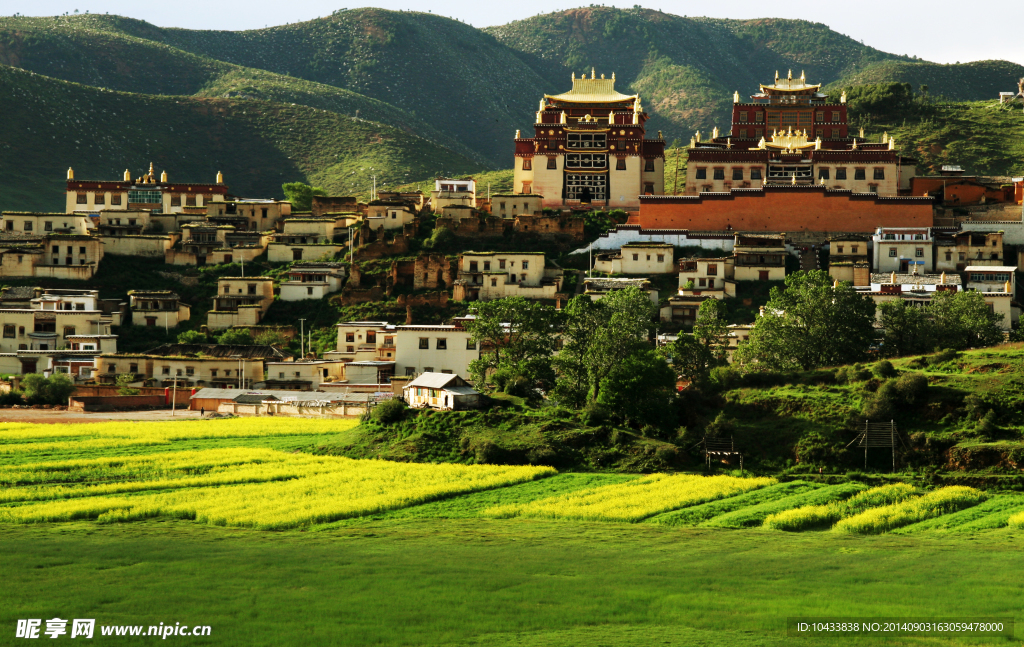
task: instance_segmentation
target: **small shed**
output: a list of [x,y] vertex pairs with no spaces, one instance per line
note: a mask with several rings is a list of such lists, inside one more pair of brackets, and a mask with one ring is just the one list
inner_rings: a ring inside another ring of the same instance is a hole
[[480,406],[482,398],[480,393],[474,389],[464,380],[457,375],[444,373],[427,372],[421,374],[403,388],[403,393],[406,403],[413,408],[421,408],[426,407],[442,410],[459,410],[476,408]]

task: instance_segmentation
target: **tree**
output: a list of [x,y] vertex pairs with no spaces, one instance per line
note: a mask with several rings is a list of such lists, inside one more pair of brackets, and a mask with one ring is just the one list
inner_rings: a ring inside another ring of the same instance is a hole
[[551,356],[555,349],[559,320],[559,313],[552,307],[520,297],[509,297],[480,303],[476,307],[475,318],[465,321],[464,326],[487,352],[481,352],[480,358],[470,363],[470,370],[475,382],[480,385],[484,385],[491,374],[501,372],[504,387],[523,382],[533,389],[537,384],[551,383],[555,380],[551,364]]
[[576,296],[569,301],[563,309],[562,347],[552,361],[557,377],[553,397],[563,405],[578,409],[586,404],[589,387],[590,374],[587,359],[587,352],[602,321],[603,311],[599,305],[600,301],[594,301],[586,296]]
[[808,272],[798,271],[786,276],[784,289],[772,288],[764,315],[759,317],[751,332],[749,341],[736,351],[736,358],[766,370],[796,370],[852,363],[864,359],[873,340],[875,305],[871,298],[857,293],[849,283],[837,283],[834,287],[831,277],[825,272],[817,270]]
[[291,202],[293,210],[297,212],[310,211],[312,207],[312,200],[313,196],[325,196],[326,194],[322,188],[309,185],[299,182],[292,182],[281,185],[287,201]]
[[723,300],[711,298],[701,302],[693,328],[693,335],[709,352],[713,357],[719,360],[724,359],[728,333],[728,309]]
[[563,332],[563,346],[554,363],[559,375],[555,396],[565,405],[578,407],[585,403],[593,403],[599,400],[603,382],[615,366],[646,345],[654,329],[653,319],[655,308],[647,293],[635,287],[631,287],[615,291],[592,303],[586,303],[589,297],[581,296],[573,298],[563,312],[566,320]]
[[208,338],[206,334],[199,331],[185,331],[178,334],[177,341],[178,344],[199,344],[208,343]]
[[217,344],[234,345],[253,345],[254,341],[250,333],[246,329],[233,328],[229,328],[222,333],[217,339]]
[[124,373],[117,376],[115,382],[118,387],[118,394],[124,396],[139,395],[141,391],[138,389],[130,386],[135,379],[134,374]]
[[598,402],[606,406],[630,423],[640,427],[650,425],[662,427],[672,419],[670,405],[675,393],[676,376],[662,356],[649,348],[642,348],[616,364],[603,380]]
[[936,345],[946,348],[961,350],[971,347],[982,347],[989,346],[1002,342],[1004,338],[1000,325],[1005,315],[994,313],[985,302],[982,293],[974,291],[959,292],[943,291],[935,293],[927,309],[927,313],[931,320],[932,336]]
[[923,352],[929,348],[928,337],[930,326],[924,309],[913,305],[901,299],[884,302],[878,306],[881,316],[881,324],[884,330],[884,337],[881,351],[883,355],[890,357],[899,357]]
[[33,403],[46,404],[66,405],[69,398],[75,388],[73,380],[65,373],[53,373],[49,378],[39,374],[27,374],[22,380],[22,386],[27,400]]
[[280,331],[274,330],[267,330],[260,333],[254,338],[255,345],[276,346],[282,346],[286,345],[288,341]]

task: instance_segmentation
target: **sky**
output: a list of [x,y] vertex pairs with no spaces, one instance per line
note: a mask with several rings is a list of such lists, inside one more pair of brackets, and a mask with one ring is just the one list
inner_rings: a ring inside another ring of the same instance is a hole
[[[761,0],[733,0],[723,3],[646,0],[640,6],[680,15],[743,19],[771,17],[802,19],[820,23],[875,48],[895,54],[905,54],[940,63],[950,63],[1003,58],[1024,65],[1024,38],[1014,31],[1024,17],[1024,6],[1017,0],[990,0],[983,3],[983,11],[973,15],[965,5],[949,5],[931,0],[865,0],[861,2],[829,2],[777,3],[769,10]],[[48,16],[74,12],[109,13],[141,19],[162,27],[241,30],[303,21],[325,16],[337,9],[360,7],[340,4],[346,0],[189,0],[141,3],[133,0],[0,0],[0,15]],[[498,25],[538,14],[584,6],[583,2],[559,0],[518,0],[514,2],[480,2],[476,0],[448,0],[442,3],[419,0],[379,0],[371,5],[388,9],[424,11],[455,18],[478,27]],[[635,2],[605,4],[632,8]],[[1000,32],[994,25],[1005,24],[1009,27]]]

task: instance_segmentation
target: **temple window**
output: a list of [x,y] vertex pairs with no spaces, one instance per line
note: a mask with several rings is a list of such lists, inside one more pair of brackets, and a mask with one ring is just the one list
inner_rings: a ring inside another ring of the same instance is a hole
[[698,179],[707,179],[707,168],[697,168],[695,178]]
[[732,171],[732,180],[743,180],[743,168],[733,168]]
[[873,180],[885,180],[885,173],[884,168],[875,168],[873,171]]
[[763,123],[764,121],[764,113],[762,112],[756,112],[755,115],[755,122],[758,123]]
[[824,112],[822,111],[816,111],[816,122],[819,123],[823,123],[824,121]]
[[655,163],[654,159],[647,159],[645,162],[645,172],[655,172]]
[[831,122],[836,123],[840,122],[840,112],[838,111],[832,111],[832,117]]
[[854,180],[866,180],[866,173],[865,169],[861,168],[855,170]]
[[522,161],[522,170],[532,170],[532,159],[528,158],[524,158]]
[[616,169],[617,170],[626,170],[626,159],[621,157],[617,158]]
[[556,158],[552,157],[547,158],[547,169],[556,169],[557,167],[557,163]]
[[840,129],[831,129],[831,136],[833,139],[837,139],[841,137],[841,133]]
[[762,180],[762,172],[760,168],[752,168],[750,172],[750,180]]
[[87,195],[84,193],[81,193],[77,194],[77,204],[87,204]]
[[764,130],[760,128],[756,129],[755,130],[755,138],[760,138],[764,136]]
[[725,172],[723,168],[714,168],[713,179],[716,180],[725,180]]
[[740,112],[739,113],[739,122],[742,123],[747,123],[748,121],[748,112],[744,111]]
[[835,178],[837,180],[847,180],[847,172],[845,168],[837,168]]
[[820,168],[818,172],[818,179],[829,180],[830,178],[830,170],[827,168]]

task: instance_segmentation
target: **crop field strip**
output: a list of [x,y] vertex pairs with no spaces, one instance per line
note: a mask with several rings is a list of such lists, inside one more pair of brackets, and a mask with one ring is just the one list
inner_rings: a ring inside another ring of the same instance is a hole
[[[927,532],[931,530],[966,532],[1024,526],[1024,497],[1009,495],[988,496],[972,488],[953,486],[923,493],[902,482],[871,488],[857,481],[827,486],[801,481],[778,483],[774,478],[667,474],[559,474],[551,467],[407,463],[323,456],[258,446],[269,438],[316,438],[347,432],[355,421],[331,421],[234,419],[230,420],[64,425],[0,424],[0,521],[19,523],[79,520],[120,522],[160,516],[257,529],[329,528],[359,520],[453,518],[528,518],[567,521],[604,521],[712,528],[754,528],[796,531],[831,529],[836,532],[862,534]],[[96,440],[106,443],[103,456],[82,456],[69,448]],[[53,453],[74,458],[53,459]],[[208,446],[207,441],[229,444]]]

